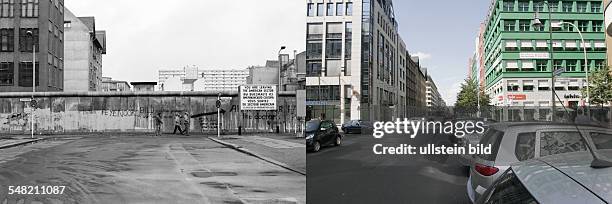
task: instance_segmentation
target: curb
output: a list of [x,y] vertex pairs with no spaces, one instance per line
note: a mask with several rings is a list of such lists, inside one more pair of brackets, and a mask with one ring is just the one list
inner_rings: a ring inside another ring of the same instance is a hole
[[28,144],[29,143],[34,143],[42,141],[47,139],[49,138],[36,138],[38,139],[34,139],[21,142],[7,145],[1,146],[0,145],[0,149],[5,149],[19,146]]
[[261,155],[247,149],[243,147],[230,143],[219,140],[214,138],[208,137],[208,139],[238,151],[247,154],[265,161],[275,165],[294,172],[302,175],[306,176],[306,172],[293,168],[286,164],[267,157]]

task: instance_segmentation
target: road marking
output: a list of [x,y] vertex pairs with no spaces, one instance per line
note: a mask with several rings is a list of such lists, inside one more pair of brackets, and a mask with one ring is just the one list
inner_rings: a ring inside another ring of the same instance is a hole
[[273,148],[280,149],[303,148],[305,148],[305,144],[299,144],[297,143],[274,139],[257,136],[250,136],[248,137],[244,137],[243,140],[249,142]]

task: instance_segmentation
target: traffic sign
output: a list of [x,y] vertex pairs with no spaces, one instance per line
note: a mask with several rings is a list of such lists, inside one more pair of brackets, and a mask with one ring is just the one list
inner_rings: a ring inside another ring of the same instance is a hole
[[221,106],[221,102],[222,101],[218,100],[216,102],[216,108],[220,108]]
[[556,69],[554,72],[555,77],[556,76],[560,76],[562,73],[566,72],[566,69],[564,68],[558,68],[560,69]]
[[37,108],[37,101],[35,100],[31,100],[30,104],[32,108]]

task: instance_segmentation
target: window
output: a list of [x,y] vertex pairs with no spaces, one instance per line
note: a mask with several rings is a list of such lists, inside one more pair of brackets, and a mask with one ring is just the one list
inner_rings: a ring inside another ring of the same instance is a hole
[[340,39],[332,39],[326,41],[326,58],[341,58],[342,52],[342,40]]
[[[32,71],[33,67],[32,66],[32,62],[21,62],[19,66],[19,86],[24,87],[32,87]],[[39,79],[39,67],[37,62],[36,65],[36,78]],[[41,80],[36,80],[36,86],[39,86],[39,81]]]
[[558,12],[559,8],[559,2],[549,2],[550,10],[553,12]]
[[347,2],[346,5],[346,15],[348,16],[352,16],[353,14],[353,3],[351,2]]
[[542,32],[545,31],[545,27],[548,26],[548,22],[547,24],[546,20],[540,19],[541,25],[534,25],[534,31],[538,31]]
[[352,22],[347,22],[345,26],[345,59],[350,59],[352,56]]
[[323,16],[324,12],[323,14],[324,10],[324,6],[323,3],[318,3],[317,6],[317,16]]
[[321,59],[322,57],[322,41],[320,40],[311,40],[307,42],[307,46],[306,49],[307,53],[306,58],[309,59]]
[[326,38],[330,39],[331,38],[338,39],[342,39],[343,33],[344,28],[342,23],[327,23],[327,29]]
[[577,69],[577,60],[567,60],[566,65],[566,71],[569,72],[575,72]]
[[563,24],[562,26],[562,30],[568,32],[574,32],[574,27],[571,25],[567,24]]
[[589,25],[589,21],[580,21],[578,22],[578,26],[580,30],[580,31],[585,32],[589,31],[588,30]]
[[323,64],[319,61],[309,61],[307,62],[307,66],[306,73],[307,77],[316,77],[320,76],[322,65]]
[[[20,51],[23,52],[32,52],[33,46],[36,46],[36,50],[40,50],[39,47],[39,36],[38,29],[36,28],[24,28],[20,29],[20,42],[19,40],[20,46]],[[31,31],[33,35],[28,35],[27,33]]]
[[520,88],[519,84],[517,83],[509,83],[507,87],[507,91],[510,92],[518,92]]
[[343,16],[344,14],[344,4],[342,3],[336,3],[336,15],[339,16]]
[[39,15],[39,0],[21,0],[21,17],[38,17]]
[[602,12],[601,11],[601,2],[592,1],[591,4],[591,12],[596,13]]
[[506,20],[504,23],[504,27],[506,31],[515,31],[515,21],[511,20]]
[[540,156],[542,157],[552,155],[565,153],[583,151],[587,151],[586,146],[584,141],[578,132],[564,132],[558,131],[556,132],[542,132],[540,140]]
[[608,133],[604,133],[592,132],[590,134],[593,142],[597,150],[605,149],[612,149],[612,134]]
[[519,1],[518,4],[518,10],[521,12],[528,12],[529,10],[529,1]]
[[1,7],[0,12],[1,12],[0,16],[5,18],[8,17],[14,17],[14,0],[2,0],[0,5]]
[[573,2],[569,1],[563,1],[562,4],[562,11],[565,12],[572,12]]
[[537,71],[542,72],[547,71],[548,65],[547,66],[548,62],[545,60],[537,60],[536,63],[536,67]]
[[0,63],[0,86],[11,86],[13,85],[14,77],[14,63],[10,62],[4,62]]
[[534,11],[537,12],[543,12],[544,10],[544,3],[542,2],[534,2]]
[[65,21],[64,24],[64,28],[71,28],[71,21]]
[[504,1],[503,4],[503,11],[514,11],[514,1]]
[[515,203],[536,204],[539,202],[535,199],[518,179],[515,175],[511,168],[497,180],[498,181],[492,186],[491,190],[487,191],[489,193],[485,193],[486,197],[484,203]]
[[522,31],[528,31],[530,30],[530,26],[531,22],[530,20],[521,20],[519,24],[519,30]]
[[14,29],[0,29],[0,51],[5,52],[13,52],[14,50]]
[[334,14],[333,15],[334,8],[334,4],[332,3],[327,3],[327,10],[326,15],[329,16],[333,16]]
[[577,2],[577,11],[581,13],[583,13],[587,12],[587,2]]
[[314,16],[315,12],[314,7],[314,3],[308,3],[307,6],[307,16],[311,17]]
[[594,21],[592,22],[593,24],[593,32],[602,32],[603,30],[603,22],[601,21]]
[[523,86],[523,91],[530,92],[532,92],[533,91],[535,87],[534,87],[533,83],[528,83],[530,84],[525,83]]
[[527,133],[519,133],[517,136],[517,140],[515,150],[515,155],[519,161],[525,161],[523,160],[533,159],[535,156],[535,151],[536,147],[535,143],[536,139],[536,133],[534,132],[529,132]]

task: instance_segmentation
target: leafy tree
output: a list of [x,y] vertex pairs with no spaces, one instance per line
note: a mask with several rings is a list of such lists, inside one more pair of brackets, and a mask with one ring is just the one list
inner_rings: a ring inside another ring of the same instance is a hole
[[[590,85],[589,92],[589,100],[590,104],[595,105],[603,105],[607,104],[612,101],[612,76],[610,75],[610,71],[609,67],[605,67],[589,74],[589,80]],[[582,94],[585,98],[587,95],[587,91],[585,87],[582,91]]]
[[474,80],[466,79],[464,83],[461,86],[461,90],[458,94],[456,102],[454,107],[466,110],[477,110],[478,104],[478,100],[477,91],[480,95],[480,107],[490,106],[491,100],[490,96],[484,93],[484,90],[481,89],[478,83]]

